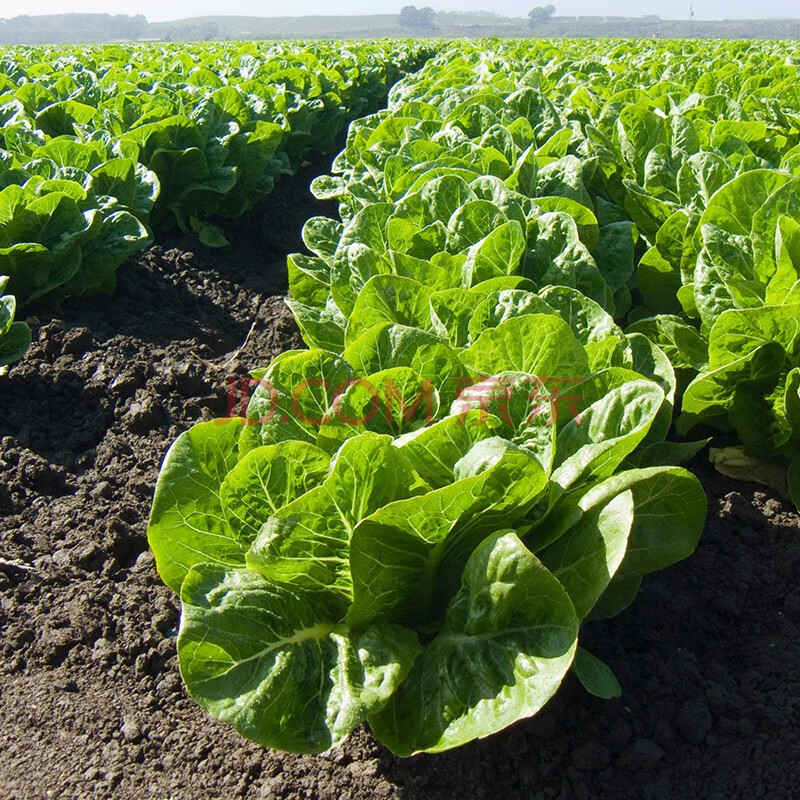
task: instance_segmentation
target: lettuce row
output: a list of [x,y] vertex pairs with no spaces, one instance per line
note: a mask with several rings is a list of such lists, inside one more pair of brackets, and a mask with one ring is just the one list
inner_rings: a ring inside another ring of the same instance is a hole
[[0,147],[21,160],[31,158],[36,148],[63,136],[80,142],[103,141],[110,147],[122,149],[159,178],[160,193],[152,213],[153,227],[162,228],[177,224],[212,240],[216,230],[205,221],[212,215],[239,216],[270,192],[278,175],[298,170],[309,150],[330,151],[345,123],[381,100],[407,67],[416,68],[432,51],[426,44],[399,43],[368,44],[352,49],[333,43],[291,43],[264,47],[253,44],[185,46],[96,47],[74,51],[64,48],[20,48],[0,71]]
[[[208,246],[226,245],[222,231],[207,219],[212,215],[238,217],[271,191],[278,175],[296,172],[310,149],[330,150],[346,121],[379,102],[405,68],[417,66],[431,51],[424,45],[386,43],[343,51],[328,44],[302,48],[294,44],[262,48],[249,45],[217,47],[138,47],[132,52],[116,46],[87,48],[18,48],[0,62],[0,273],[7,276],[8,290],[21,306],[35,300],[59,301],[65,296],[113,292],[117,268],[131,255],[152,242],[151,227],[193,229]],[[19,333],[3,351],[16,359],[22,355]]]
[[[159,478],[148,534],[162,579],[181,596],[183,611],[178,644],[181,672],[190,694],[209,712],[265,746],[315,754],[340,743],[365,720],[378,738],[399,755],[447,750],[536,713],[556,690],[575,660],[580,625],[586,618],[615,615],[633,600],[642,576],[690,555],[702,530],[707,506],[695,477],[678,467],[640,466],[664,440],[663,409],[671,388],[629,366],[591,367],[592,356],[559,313],[513,317],[479,335],[473,344],[458,351],[429,332],[386,322],[372,327],[349,347],[343,357],[318,349],[286,353],[258,372],[260,384],[250,401],[247,417],[201,423],[180,437],[169,451]],[[561,390],[564,376],[576,380]]]
[[[504,279],[503,288],[539,293],[554,285],[575,290],[608,312],[627,332],[646,335],[669,356],[677,375],[681,434],[702,424],[742,443],[737,459],[751,457],[750,477],[780,471],[781,479],[767,481],[799,502],[786,477],[800,470],[793,329],[800,276],[793,212],[797,204],[800,127],[790,112],[797,104],[792,68],[781,46],[745,47],[730,43],[694,48],[673,44],[631,51],[621,44],[600,58],[595,44],[568,43],[561,49],[550,44],[489,46],[487,42],[441,55],[392,89],[389,108],[354,123],[332,174],[312,184],[318,197],[338,200],[341,220],[309,219],[303,236],[310,253],[289,258],[290,305],[307,342],[340,353],[366,325],[383,316],[431,331],[459,347],[471,343],[470,326],[480,327],[505,304],[533,303],[532,297],[511,292],[489,298],[482,287]],[[731,350],[747,333],[728,334],[745,320],[759,331],[743,350]],[[653,60],[666,64],[661,81],[652,83]]]

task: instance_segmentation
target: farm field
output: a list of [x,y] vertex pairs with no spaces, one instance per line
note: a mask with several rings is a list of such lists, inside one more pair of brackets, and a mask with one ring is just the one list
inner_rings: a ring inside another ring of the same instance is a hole
[[[431,53],[416,45],[353,56],[377,62],[368,99],[331,92],[328,126],[296,77],[274,72],[270,88],[294,81],[296,104],[325,130],[324,141],[259,105],[265,119],[231,119],[257,101],[228,70],[176,60],[212,123],[192,120],[193,90],[138,114],[129,131],[112,130],[119,109],[39,94],[7,59],[0,261],[32,333],[30,351],[0,379],[0,543],[2,647],[0,793],[12,797],[412,797],[488,796],[500,789],[511,797],[792,797],[797,779],[800,484],[800,260],[796,217],[800,136],[793,47],[785,44],[486,42]],[[257,147],[268,125],[274,160],[242,157],[243,147]],[[14,302],[5,300],[7,335],[21,352]],[[192,183],[199,153],[216,177]],[[60,74],[52,91],[89,91]],[[201,149],[192,125],[215,132]],[[75,50],[59,66],[78,74]],[[401,56],[409,76],[386,69]],[[381,90],[397,81],[382,112]]]

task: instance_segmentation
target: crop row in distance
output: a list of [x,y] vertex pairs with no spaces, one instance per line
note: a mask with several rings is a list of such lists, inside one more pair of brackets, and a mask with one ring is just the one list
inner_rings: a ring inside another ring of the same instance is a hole
[[178,645],[182,675],[191,694],[210,712],[266,746],[316,753],[340,743],[362,721],[397,755],[441,751],[492,733],[541,709],[571,668],[593,693],[608,697],[620,691],[610,668],[578,645],[582,622],[615,615],[634,601],[643,576],[691,554],[702,530],[707,502],[696,478],[680,466],[708,443],[676,437],[694,430],[718,436],[717,467],[732,474],[742,467],[800,501],[800,335],[800,234],[796,217],[800,131],[795,56],[778,43],[490,42],[448,49],[393,88],[388,109],[355,121],[331,174],[313,182],[316,196],[339,201],[340,221],[314,217],[303,230],[309,252],[289,257],[290,305],[310,350],[284,354],[252,374],[260,383],[243,418],[200,424],[175,441],[159,479],[148,535],[163,579],[182,597],[183,613]]
[[408,42],[292,44],[258,44],[111,46],[83,48],[6,48],[0,51],[0,266],[5,291],[0,316],[0,371],[23,355],[31,338],[24,324],[13,319],[18,308],[32,302],[56,302],[68,296],[114,292],[116,270],[127,257],[151,243],[152,231],[175,227],[195,231],[203,242],[214,247],[226,244],[222,231],[209,218],[240,216],[270,192],[280,175],[294,173],[311,150],[330,152],[348,121],[383,103],[389,87],[409,69],[416,69],[433,52],[428,44]]

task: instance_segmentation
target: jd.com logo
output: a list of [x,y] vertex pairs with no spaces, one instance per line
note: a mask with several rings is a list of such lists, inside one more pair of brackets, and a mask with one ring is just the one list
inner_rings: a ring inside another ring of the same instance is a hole
[[[232,376],[227,379],[228,417],[244,417],[251,426],[275,423],[317,427],[336,422],[356,427],[367,427],[381,415],[388,426],[403,428],[403,422],[431,424],[437,416],[443,387],[436,388],[430,380],[421,381],[413,399],[392,378],[377,384],[366,378],[347,380],[335,386],[323,378],[308,378],[297,383],[290,392],[280,391],[266,379],[238,378]],[[468,416],[471,410],[481,409],[494,415],[513,427],[557,424],[561,414],[568,412],[572,419],[581,424],[579,408],[583,397],[575,394],[564,394],[565,389],[581,382],[581,378],[558,378],[550,376],[499,376],[485,376],[478,384],[469,378],[454,378],[456,400],[450,411],[450,415],[458,415],[459,423],[484,424],[487,415],[475,414]],[[248,416],[248,407],[253,396],[258,398],[256,415]],[[352,408],[360,408],[360,413],[353,415]],[[325,410],[318,415],[310,409]]]

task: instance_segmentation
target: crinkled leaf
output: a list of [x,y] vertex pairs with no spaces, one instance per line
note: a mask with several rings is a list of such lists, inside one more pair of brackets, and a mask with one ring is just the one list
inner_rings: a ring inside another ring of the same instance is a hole
[[589,368],[586,352],[565,322],[554,315],[532,314],[507,320],[493,329],[486,329],[475,342],[461,354],[463,362],[477,372],[485,374],[496,374],[503,371],[514,371],[536,376],[545,381],[550,379],[573,380],[588,376]]
[[315,446],[304,442],[289,441],[274,445],[263,446],[249,452],[228,474],[221,486],[222,507],[231,532],[248,546],[255,539],[263,525],[271,515],[323,482],[329,472],[330,456]]
[[524,546],[513,532],[501,532],[488,539],[474,552],[464,570],[462,587],[450,603],[444,627],[418,658],[410,674],[382,712],[368,719],[375,736],[398,755],[446,750],[499,731],[518,720],[536,714],[557,690],[575,654],[578,624],[572,604],[558,581]]
[[478,442],[497,435],[502,425],[501,420],[479,409],[473,409],[463,413],[454,414],[432,424],[398,438],[395,442],[420,476],[434,488],[441,488],[453,482],[455,465]]
[[255,572],[205,564],[191,570],[181,590],[183,609],[178,645],[180,672],[192,697],[210,713],[263,746],[305,753],[320,753],[342,742],[366,717],[381,709],[408,673],[420,649],[415,633],[397,626],[373,625],[354,631],[339,622],[324,603],[276,586]]
[[430,290],[415,280],[394,275],[379,275],[372,278],[361,288],[348,321],[346,336],[347,345],[351,344],[361,335],[376,325],[386,322],[424,329],[429,328],[431,323],[430,304]]
[[536,458],[500,438],[491,438],[478,443],[456,465],[452,484],[417,498],[398,502],[379,510],[356,528],[351,548],[351,566],[354,582],[354,600],[349,615],[352,620],[388,619],[396,622],[436,619],[457,587],[458,578],[470,554],[481,540],[496,529],[512,525],[522,518],[544,489],[547,480]]
[[335,398],[345,390],[355,376],[349,364],[337,356],[322,350],[311,350],[286,355],[273,361],[252,395],[247,410],[247,423],[241,446],[243,454],[258,446],[293,440],[316,444],[319,429]]
[[638,380],[629,382],[615,389],[582,412],[580,418],[571,420],[558,435],[556,450],[556,468],[552,480],[565,489],[584,481],[610,476],[627,455],[631,453],[645,437],[664,401],[664,391],[652,381]]
[[435,334],[406,326],[385,323],[373,327],[346,348],[343,356],[359,375],[375,374],[394,367],[408,367],[415,371],[420,378],[430,380],[439,392],[442,406],[449,406],[463,387],[469,383],[469,372],[458,354]]
[[588,615],[609,584],[624,558],[634,518],[634,504],[633,495],[629,490],[619,494],[604,505],[594,507],[552,544],[537,552],[538,557],[562,584],[572,600],[578,618],[582,620]]
[[345,599],[352,593],[352,583],[349,564],[350,540],[354,529],[360,521],[390,503],[410,496],[417,488],[418,478],[389,437],[368,433],[348,440],[336,455],[330,474],[321,486],[306,493],[270,517],[247,554],[247,565],[273,581],[300,589],[334,592]]
[[148,530],[148,540],[155,557],[159,573],[166,584],[177,593],[191,566],[206,562],[236,567],[244,564],[244,547],[229,528],[222,506],[221,486],[229,472],[236,466],[239,440],[245,421],[235,418],[197,424],[178,438],[167,453],[157,482]]

